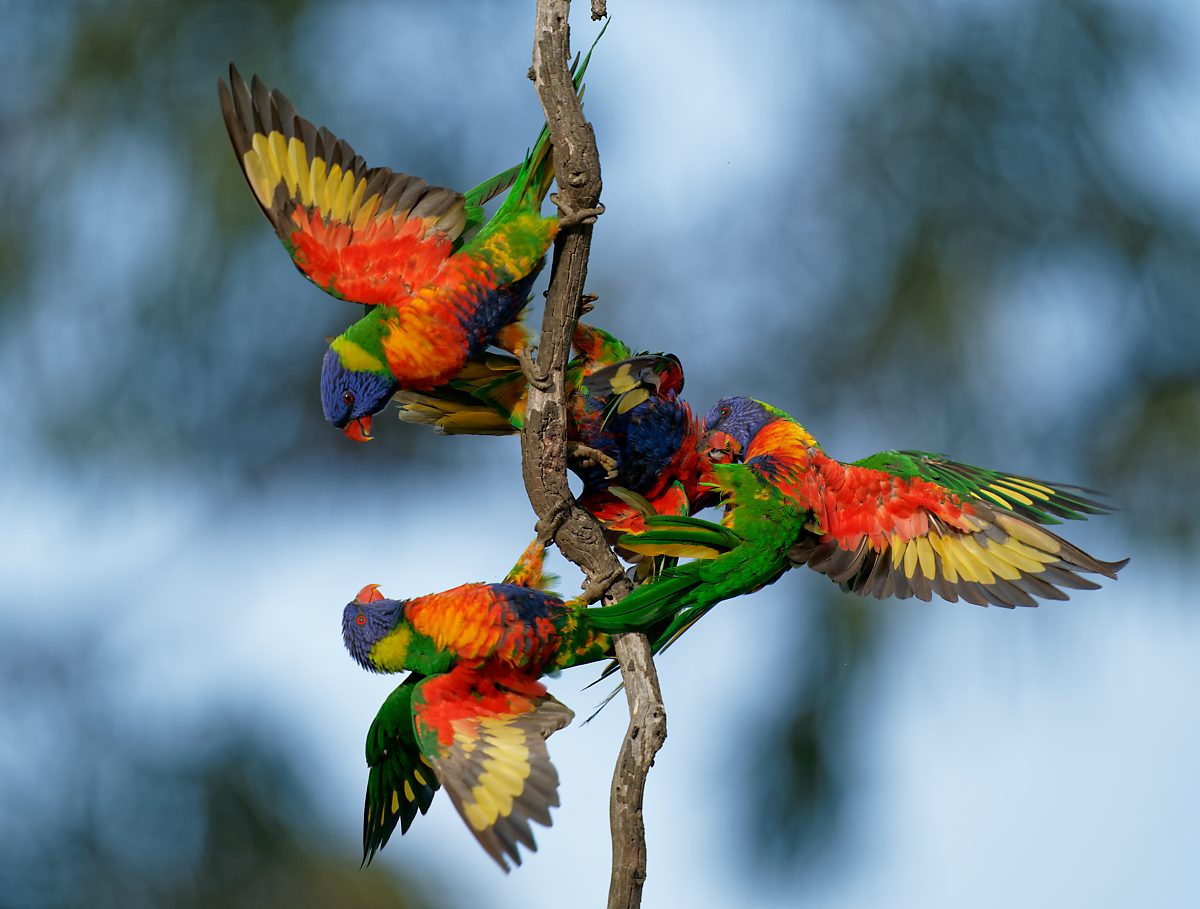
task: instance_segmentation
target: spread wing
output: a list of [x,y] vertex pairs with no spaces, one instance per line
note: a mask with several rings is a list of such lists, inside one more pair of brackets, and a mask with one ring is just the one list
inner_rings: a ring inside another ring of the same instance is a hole
[[416,684],[424,678],[413,673],[387,698],[371,725],[366,742],[366,758],[369,769],[364,809],[363,836],[364,865],[370,863],[376,853],[385,846],[398,824],[402,834],[406,832],[417,814],[427,811],[440,784],[418,747],[413,725],[412,698]]
[[521,864],[519,845],[536,852],[530,821],[551,826],[550,807],[558,807],[558,775],[548,756],[546,738],[570,722],[574,713],[548,694],[540,682],[518,673],[459,665],[449,673],[420,682],[413,700],[415,729],[421,748],[462,817],[487,853],[507,872],[510,862]]
[[[321,288],[339,298],[365,304],[400,305],[416,288],[431,282],[469,223],[468,203],[460,192],[427,185],[424,180],[384,168],[368,167],[346,142],[297,115],[292,105],[279,90],[268,90],[256,75],[249,87],[231,64],[230,87],[218,82],[222,113],[241,168],[254,195],[300,271]],[[508,172],[495,179],[501,190]],[[496,191],[489,183],[480,188],[487,192]]]
[[[979,605],[1036,606],[1038,598],[1067,600],[1062,588],[1093,589],[1099,585],[1082,575],[1093,574],[1114,578],[1126,560],[1111,563],[1098,560],[1035,523],[1047,516],[1018,499],[1009,507],[1001,507],[1007,493],[1033,499],[1021,490],[1038,491],[1027,481],[1006,486],[982,472],[970,481],[991,484],[996,494],[986,498],[956,493],[913,472],[894,472],[861,465],[896,453],[888,453],[855,465],[842,465],[826,460],[816,465],[808,492],[815,516],[806,533],[789,552],[790,559],[825,574],[852,592],[880,597],[931,599],[934,593],[952,602],[962,599]],[[1064,489],[1037,484],[1045,497],[1039,500],[1044,507],[1066,510]],[[926,463],[925,469],[953,471],[961,465],[938,459]],[[1084,504],[1072,495],[1072,508]]]
[[940,486],[962,497],[980,498],[1041,524],[1057,524],[1062,519],[1084,520],[1087,516],[1110,513],[1113,509],[1091,497],[1097,494],[1094,490],[1064,484],[1050,483],[957,462],[942,455],[916,451],[887,451],[858,462],[855,465],[880,470],[902,477],[916,476]]
[[570,410],[570,440],[583,446],[572,454],[570,465],[589,491],[615,483],[648,496],[657,496],[670,482],[683,455],[684,444],[692,440],[697,429],[686,404],[676,394],[684,379],[679,360],[671,354],[642,354],[594,369],[594,364],[584,363],[568,402]]

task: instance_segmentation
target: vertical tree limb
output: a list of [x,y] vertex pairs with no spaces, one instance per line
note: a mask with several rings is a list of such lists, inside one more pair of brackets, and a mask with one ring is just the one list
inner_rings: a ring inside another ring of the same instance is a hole
[[[612,603],[631,589],[618,560],[605,541],[600,525],[576,503],[567,484],[565,370],[585,284],[592,230],[601,190],[600,162],[592,127],[585,119],[569,75],[569,0],[536,0],[532,74],[550,131],[558,184],[561,229],[556,242],[537,358],[523,360],[529,382],[525,429],[522,434],[522,470],[527,492],[538,517],[538,535],[553,540],[562,553],[584,571],[590,591]],[[610,801],[613,859],[608,906],[612,909],[639,907],[646,874],[646,850],[642,806],[645,781],[655,755],[666,738],[666,716],[649,645],[644,635],[619,635],[615,642],[631,717],[615,768]],[[593,2],[594,15],[604,4]]]

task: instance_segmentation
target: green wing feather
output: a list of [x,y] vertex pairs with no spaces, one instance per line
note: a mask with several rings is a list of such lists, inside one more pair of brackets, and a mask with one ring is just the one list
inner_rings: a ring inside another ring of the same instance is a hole
[[593,628],[611,633],[646,632],[650,627],[674,616],[680,607],[679,601],[702,582],[697,568],[700,563],[693,562],[667,570],[652,581],[639,587],[613,605],[588,610],[585,614]]
[[611,485],[606,490],[611,494],[637,511],[644,518],[649,518],[657,514],[654,507],[645,497],[640,494],[621,486]]
[[623,535],[619,540],[619,545],[628,550],[645,555],[662,555],[706,559],[713,558],[735,548],[744,541],[738,534],[720,524],[692,517],[669,515],[654,515],[645,519],[646,530],[640,533]]
[[1084,520],[1087,516],[1110,513],[1112,508],[1088,496],[1095,491],[1080,487],[1047,482],[956,462],[942,455],[918,451],[884,451],[855,462],[855,466],[883,471],[906,479],[916,477],[941,486],[961,497],[981,499],[1041,524],[1059,524],[1061,519]]
[[608,332],[590,324],[580,321],[576,326],[572,341],[582,360],[594,363],[609,364],[630,358],[635,354],[625,342]]
[[623,535],[618,542],[622,547],[651,554],[685,552],[699,556],[698,560],[665,570],[653,580],[640,586],[615,604],[589,611],[594,628],[608,632],[655,631],[652,650],[657,653],[667,646],[721,600],[752,592],[777,579],[789,566],[786,554],[810,516],[742,464],[725,464],[714,467],[717,484],[734,508],[729,514],[732,526],[676,515],[658,515],[648,519],[645,533]]
[[458,386],[469,393],[478,401],[507,419],[511,427],[510,432],[520,431],[524,425],[524,414],[527,392],[527,381],[517,359],[504,354],[490,353],[487,359],[490,376],[477,378],[467,384]]
[[467,218],[466,226],[459,242],[460,246],[474,235],[486,220],[483,206],[489,201],[512,186],[521,170],[522,164],[517,164],[483,182],[463,195]]
[[[441,434],[506,435],[517,433],[523,428],[527,383],[518,359],[507,354],[491,351],[467,363],[448,385],[424,392],[402,390],[392,398],[399,406],[399,419],[405,422],[431,426]],[[592,375],[603,373],[606,380],[611,372],[610,365],[623,366],[619,361],[632,358],[624,342],[604,331],[579,322],[573,341],[581,354],[568,364],[567,387],[573,395],[581,388],[585,393],[593,393],[587,370],[595,363],[606,364]],[[655,355],[644,358],[652,365],[668,355]],[[598,387],[607,392],[607,384]]]
[[426,813],[440,784],[420,752],[413,727],[411,702],[414,688],[425,677],[412,672],[386,699],[370,727],[366,741],[366,759],[369,769],[364,809],[363,842],[363,864],[369,864],[377,852],[385,846],[397,826],[405,833],[418,813]]

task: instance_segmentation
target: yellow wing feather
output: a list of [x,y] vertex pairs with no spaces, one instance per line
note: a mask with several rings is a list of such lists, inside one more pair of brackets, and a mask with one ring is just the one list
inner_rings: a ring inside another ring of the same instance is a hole
[[833,538],[825,538],[815,546],[795,549],[803,554],[796,557],[855,592],[875,596],[918,597],[927,601],[935,593],[953,602],[961,598],[984,605],[989,603],[1006,607],[1036,605],[1036,598],[1067,599],[1061,588],[1091,589],[1099,586],[1082,575],[1093,574],[1114,578],[1125,562],[1102,562],[1020,515],[993,508],[977,499],[963,519],[964,529],[952,528],[933,518],[926,533],[906,540],[894,533],[880,549],[874,548],[866,537],[855,550],[841,548]]

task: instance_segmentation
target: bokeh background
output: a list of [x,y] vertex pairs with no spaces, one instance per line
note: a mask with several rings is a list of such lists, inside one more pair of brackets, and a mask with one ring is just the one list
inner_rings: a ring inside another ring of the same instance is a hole
[[[586,105],[601,147],[607,212],[597,226],[588,288],[601,296],[593,319],[642,347],[679,353],[698,410],[724,394],[751,393],[794,412],[831,452],[850,459],[887,447],[920,447],[1016,472],[1103,488],[1121,511],[1067,531],[1101,558],[1134,557],[1118,584],[1032,611],[853,600],[808,571],[717,610],[659,662],[671,731],[648,784],[649,906],[1194,906],[1200,841],[1200,625],[1194,595],[1200,406],[1200,8],[1186,0],[809,0],[774,3],[611,3],[613,22],[592,63]],[[445,797],[369,869],[358,870],[365,729],[394,682],[360,672],[339,642],[340,607],[367,581],[398,597],[501,576],[532,532],[513,439],[445,439],[381,418],[374,444],[354,446],[323,423],[317,393],[318,357],[356,310],[326,297],[296,274],[243,185],[220,120],[214,83],[230,60],[286,90],[303,114],[348,138],[367,159],[463,188],[513,163],[535,136],[541,116],[528,80],[533,2],[0,2],[0,206],[0,906],[602,906],[607,883],[607,787],[625,716],[620,703],[552,739],[564,803],[523,868],[505,878],[474,843]],[[579,669],[551,686],[583,718],[602,694]],[[584,3],[576,12],[576,45],[596,35]]]

